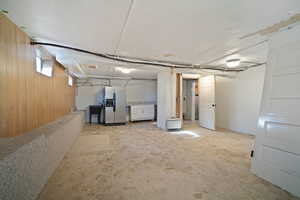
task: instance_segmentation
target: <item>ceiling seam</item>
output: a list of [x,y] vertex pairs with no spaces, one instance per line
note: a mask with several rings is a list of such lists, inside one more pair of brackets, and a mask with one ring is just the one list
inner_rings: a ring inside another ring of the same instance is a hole
[[[120,44],[122,40],[122,37],[126,28],[130,14],[133,6],[134,0],[130,0],[130,4],[125,17],[125,20],[121,29],[117,43],[114,51],[114,55],[118,55]],[[116,69],[114,68],[112,68],[112,75],[114,76],[116,73]]]
[[129,8],[125,17],[125,20],[120,33],[119,37],[114,53],[116,55],[118,55],[119,47],[122,40],[122,37],[126,28],[130,14],[133,7],[134,1],[135,0],[131,0],[130,3]]

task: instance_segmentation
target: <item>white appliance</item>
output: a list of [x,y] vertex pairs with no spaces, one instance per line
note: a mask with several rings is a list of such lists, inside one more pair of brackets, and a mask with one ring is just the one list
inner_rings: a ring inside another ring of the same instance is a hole
[[130,105],[130,121],[135,121],[150,120],[154,120],[155,118],[155,105],[153,104],[138,104],[136,105]]
[[216,110],[215,97],[215,76],[213,75],[208,75],[210,76],[205,76],[200,78],[199,81],[199,91],[199,99],[198,97],[199,104],[198,108],[199,114],[199,123],[201,127],[207,128],[213,130],[215,130],[215,114]]
[[182,128],[182,120],[179,118],[170,118],[172,119],[168,119],[166,122],[167,131],[168,130],[178,130]]

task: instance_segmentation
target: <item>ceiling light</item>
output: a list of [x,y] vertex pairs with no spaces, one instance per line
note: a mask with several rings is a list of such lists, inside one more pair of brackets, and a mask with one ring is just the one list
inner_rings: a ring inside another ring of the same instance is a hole
[[130,68],[116,67],[116,70],[121,71],[121,72],[126,74],[130,73],[136,69]]
[[240,65],[240,59],[229,59],[231,60],[227,60],[226,63],[227,67],[231,68],[236,67]]

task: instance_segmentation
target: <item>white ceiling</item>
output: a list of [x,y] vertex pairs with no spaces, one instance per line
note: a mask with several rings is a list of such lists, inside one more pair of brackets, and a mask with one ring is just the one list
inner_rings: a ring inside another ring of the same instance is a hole
[[[257,35],[240,39],[247,35],[260,30],[287,19],[293,15],[300,13],[300,0],[238,0],[152,0],[88,0],[21,0],[0,0],[0,8],[8,11],[8,17],[19,26],[24,26],[27,33],[41,41],[48,41],[102,53],[118,54],[125,56],[195,64],[223,65],[227,58],[223,55],[231,55],[228,57],[239,57],[243,61],[266,62],[267,44],[255,45],[267,38]],[[125,75],[110,69],[116,65],[120,66],[121,64],[70,51],[53,48],[47,48],[57,56],[58,60],[75,71],[87,74],[121,76]],[[132,67],[139,68],[129,76],[144,77],[154,77],[159,68],[151,67],[126,65],[126,67]],[[84,66],[94,64],[99,67],[95,70],[90,70]],[[232,52],[238,52],[231,56]],[[240,48],[245,50],[239,52]],[[248,46],[256,46],[251,48]]]

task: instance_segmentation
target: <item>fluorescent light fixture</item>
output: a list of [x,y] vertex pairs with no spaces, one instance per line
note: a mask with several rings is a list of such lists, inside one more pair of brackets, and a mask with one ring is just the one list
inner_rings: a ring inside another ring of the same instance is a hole
[[130,73],[136,69],[132,68],[126,68],[120,67],[116,67],[116,70],[121,71],[121,72],[126,74]]
[[240,65],[240,59],[229,59],[231,60],[227,60],[226,63],[227,67],[232,68],[236,67]]

